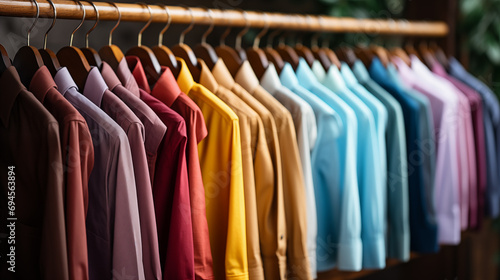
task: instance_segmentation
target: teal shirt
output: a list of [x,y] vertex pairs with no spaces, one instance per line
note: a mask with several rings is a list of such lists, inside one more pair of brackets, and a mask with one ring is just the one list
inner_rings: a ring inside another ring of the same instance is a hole
[[[341,99],[356,115],[358,122],[358,136],[357,140],[349,140],[356,143],[357,153],[357,174],[359,186],[362,225],[362,229],[361,233],[363,245],[363,268],[381,268],[385,267],[386,250],[385,245],[385,233],[384,235],[385,221],[384,215],[386,188],[382,174],[383,172],[374,116],[368,107],[352,92],[347,87],[338,68],[334,65],[325,73],[323,67],[315,67],[315,75],[321,83],[335,94],[337,98]],[[299,64],[298,72],[303,69],[306,71],[305,67],[301,69]]]
[[318,222],[317,249],[317,271],[326,271],[336,267],[341,270],[348,270],[357,271],[362,268],[361,219],[356,171],[356,149],[355,144],[357,128],[357,124],[353,111],[347,111],[350,117],[346,118],[346,111],[336,110],[328,105],[333,102],[328,96],[332,94],[316,81],[315,86],[309,87],[314,93],[303,87],[304,77],[297,77],[290,64],[286,63],[280,75],[282,84],[310,104],[314,111],[316,117],[317,131],[317,140],[311,156]]
[[388,228],[387,237],[388,247],[387,256],[405,261],[409,260],[410,256],[410,237],[409,214],[408,178],[407,169],[407,155],[406,140],[404,118],[401,106],[394,97],[371,79],[367,70],[361,61],[357,60],[353,65],[352,70],[358,81],[365,88],[384,105],[388,113],[387,125],[385,135],[386,141],[387,163],[387,198]]

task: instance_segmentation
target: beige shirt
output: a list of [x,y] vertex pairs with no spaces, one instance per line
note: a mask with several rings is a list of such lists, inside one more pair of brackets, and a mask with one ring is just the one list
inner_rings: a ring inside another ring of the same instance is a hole
[[[235,75],[235,81],[245,89],[271,112],[276,124],[279,142],[282,167],[284,194],[285,213],[287,224],[288,246],[287,258],[290,266],[289,269],[294,276],[298,276],[302,279],[308,279],[310,273],[310,269],[308,260],[307,241],[306,197],[303,173],[296,138],[296,134],[292,118],[290,112],[268,92],[264,88],[260,86],[259,81],[252,69],[248,61],[245,61]],[[297,267],[301,269],[294,269]]]
[[266,279],[285,279],[286,269],[286,258],[287,236],[283,192],[282,167],[278,135],[275,121],[270,111],[243,88],[235,82],[228,70],[223,61],[219,60],[213,68],[212,73],[219,84],[229,89],[239,97],[257,113],[263,121],[266,139],[273,167],[256,169],[256,175],[268,176],[264,174],[273,172],[274,176],[274,183],[272,188],[261,185],[257,182],[256,187],[257,204],[259,216],[259,228],[261,243],[261,248]]

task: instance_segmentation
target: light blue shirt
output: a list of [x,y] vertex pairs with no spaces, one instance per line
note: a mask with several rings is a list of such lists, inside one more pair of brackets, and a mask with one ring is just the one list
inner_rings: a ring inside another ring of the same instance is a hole
[[[288,88],[311,105],[315,113],[318,133],[316,144],[311,156],[316,201],[318,224],[317,251],[317,271],[325,271],[337,267],[341,270],[350,270],[357,271],[361,269],[362,263],[361,218],[356,170],[356,147],[351,139],[356,139],[357,123],[353,112],[349,111],[350,119],[346,118],[346,111],[334,111],[328,102],[335,103],[328,97],[331,93],[317,82],[310,88],[323,94],[320,98],[300,85],[300,81],[295,74],[292,67],[286,62],[280,76],[282,84]],[[301,60],[302,64],[306,63]]]
[[381,268],[385,267],[386,250],[385,245],[385,237],[384,230],[385,226],[384,209],[386,190],[385,182],[382,176],[382,165],[374,117],[369,108],[353,93],[348,89],[344,81],[338,68],[334,65],[326,73],[322,67],[316,68],[315,74],[319,81],[338,96],[348,106],[350,106],[355,113],[358,120],[358,137],[357,141],[353,140],[357,148],[357,173],[359,185],[362,224],[363,260],[363,268]]
[[312,278],[317,279],[316,259],[317,225],[317,214],[312,171],[311,158],[311,154],[315,145],[317,137],[317,130],[316,119],[312,107],[305,101],[282,85],[274,65],[270,64],[263,75],[260,81],[261,86],[290,111],[294,123],[302,168],[304,175],[306,200],[307,234],[307,246]]

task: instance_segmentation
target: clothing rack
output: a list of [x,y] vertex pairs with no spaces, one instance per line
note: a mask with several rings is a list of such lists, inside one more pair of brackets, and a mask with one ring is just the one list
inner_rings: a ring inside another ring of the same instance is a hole
[[[369,19],[339,18],[326,16],[300,15],[248,11],[211,9],[212,13],[202,8],[190,8],[178,6],[168,6],[168,15],[163,5],[148,5],[151,9],[151,15],[145,4],[134,4],[116,3],[121,15],[121,21],[148,22],[151,18],[153,22],[167,22],[169,15],[172,23],[183,24],[195,23],[197,25],[208,25],[212,23],[217,26],[262,28],[311,31],[312,32],[331,32],[364,33],[411,36],[442,37],[448,35],[448,26],[443,22],[431,22],[385,19]],[[36,6],[34,1],[16,1],[0,0],[0,15],[16,17],[34,17],[36,13]],[[57,18],[68,19],[82,19],[84,13],[76,1],[54,0],[57,12]],[[105,2],[93,2],[99,11],[99,20],[118,21],[119,14],[114,6]],[[53,17],[53,10],[48,1],[38,1],[40,17]],[[85,19],[96,19],[96,13],[90,2],[80,1],[85,8]]]

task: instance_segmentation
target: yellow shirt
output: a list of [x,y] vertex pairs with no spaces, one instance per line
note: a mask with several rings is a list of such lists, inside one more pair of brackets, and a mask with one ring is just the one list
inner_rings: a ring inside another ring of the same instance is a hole
[[266,139],[272,162],[272,168],[261,168],[255,172],[264,175],[272,172],[274,175],[274,183],[272,187],[264,187],[257,185],[257,191],[256,191],[259,216],[259,229],[261,241],[261,249],[263,257],[264,271],[267,279],[285,279],[286,269],[287,269],[286,262],[287,236],[284,203],[282,173],[282,166],[280,154],[280,150],[276,124],[270,111],[258,101],[248,92],[235,82],[222,60],[220,58],[212,70],[212,73],[219,84],[231,90],[254,110],[258,113],[264,125]]
[[235,81],[266,107],[272,114],[276,123],[281,153],[281,159],[283,174],[284,197],[285,205],[285,212],[287,224],[288,244],[287,248],[288,274],[289,277],[297,277],[300,279],[311,279],[310,264],[308,256],[307,243],[306,195],[304,181],[303,172],[300,160],[294,125],[290,112],[268,92],[260,86],[259,81],[252,69],[248,61],[245,61],[238,71],[235,76]]
[[[256,186],[266,189],[274,189],[274,176],[272,162],[267,145],[263,125],[259,115],[242,100],[231,91],[219,85],[213,76],[206,64],[202,61],[198,60],[201,66],[200,83],[205,86],[223,101],[238,115],[240,122],[241,140],[243,164],[243,173],[245,189],[246,216],[247,226],[247,246],[249,273],[250,279],[264,279],[264,272],[261,254],[257,204],[256,195]],[[216,63],[222,63],[221,59]],[[267,276],[266,279],[272,279]]]
[[208,132],[208,136],[200,142],[198,147],[206,200],[206,212],[213,258],[213,266],[215,279],[248,280],[248,272],[246,238],[245,209],[240,131],[239,120],[236,114],[223,102],[206,88],[194,82],[185,62],[181,58],[176,58],[181,65],[177,81],[181,90],[187,94],[200,108],[204,116]]

